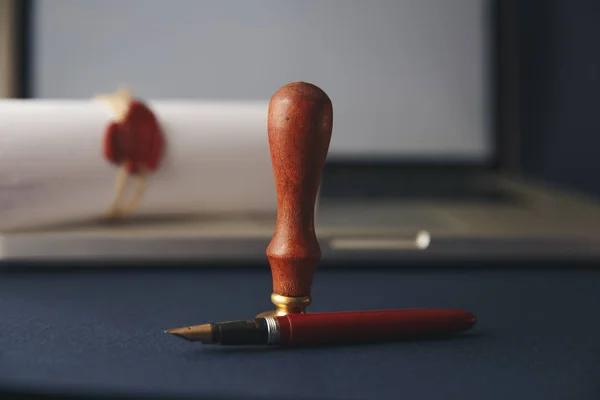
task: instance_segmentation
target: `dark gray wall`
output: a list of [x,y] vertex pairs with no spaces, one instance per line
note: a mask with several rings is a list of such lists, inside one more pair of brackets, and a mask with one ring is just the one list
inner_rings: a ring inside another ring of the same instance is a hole
[[520,2],[519,20],[521,39],[519,55],[521,70],[520,91],[521,95],[520,112],[522,143],[522,166],[525,173],[554,183],[600,196],[600,0],[531,0]]

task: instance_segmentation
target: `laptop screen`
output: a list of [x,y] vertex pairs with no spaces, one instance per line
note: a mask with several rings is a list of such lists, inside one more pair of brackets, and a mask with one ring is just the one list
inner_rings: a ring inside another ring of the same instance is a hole
[[32,96],[42,98],[85,98],[112,90],[123,84],[132,88],[137,95],[148,98],[250,99],[267,100],[277,88],[288,82],[301,80],[317,84],[331,96],[334,106],[334,130],[329,159],[390,158],[405,160],[433,160],[488,161],[493,155],[490,103],[491,76],[489,71],[491,7],[489,0],[338,0],[316,1],[279,0],[105,0],[101,1],[45,0],[35,2],[33,9],[33,35]]

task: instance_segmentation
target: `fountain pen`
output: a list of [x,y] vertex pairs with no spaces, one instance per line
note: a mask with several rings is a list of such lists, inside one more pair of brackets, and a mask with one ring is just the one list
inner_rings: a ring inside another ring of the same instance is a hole
[[385,310],[294,314],[272,317],[261,317],[245,320],[218,322],[172,329],[165,332],[188,340],[205,344],[232,345],[294,346],[345,343],[390,341],[406,338],[434,337],[451,335],[466,331],[475,325],[476,317],[468,311],[449,309],[401,309],[399,310]]

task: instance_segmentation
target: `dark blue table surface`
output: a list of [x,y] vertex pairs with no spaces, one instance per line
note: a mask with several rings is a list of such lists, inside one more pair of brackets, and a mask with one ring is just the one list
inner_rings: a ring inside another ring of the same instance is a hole
[[246,318],[270,307],[271,276],[267,268],[228,269],[106,270],[33,272],[3,271],[0,280],[0,386],[60,392],[180,395],[211,395],[260,398],[402,399],[410,398],[461,399],[600,399],[600,270],[556,268],[371,269],[321,269],[315,278],[312,311],[331,311],[388,308],[447,307],[467,309],[477,314],[479,323],[471,333],[454,339],[303,349],[209,347],[187,342],[162,333],[167,328],[216,320]]

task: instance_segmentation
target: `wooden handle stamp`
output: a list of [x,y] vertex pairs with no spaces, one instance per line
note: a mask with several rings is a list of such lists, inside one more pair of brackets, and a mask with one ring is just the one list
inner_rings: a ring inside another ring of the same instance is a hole
[[269,311],[260,315],[282,315],[290,313],[303,313],[311,300],[311,290],[314,275],[321,257],[321,250],[316,236],[314,222],[316,198],[332,135],[333,112],[331,100],[324,91],[314,85],[303,82],[293,82],[282,87],[271,97],[268,113],[268,136],[277,193],[278,210],[275,231],[266,253],[271,267],[273,283],[273,292],[271,299],[276,307],[276,311]]

